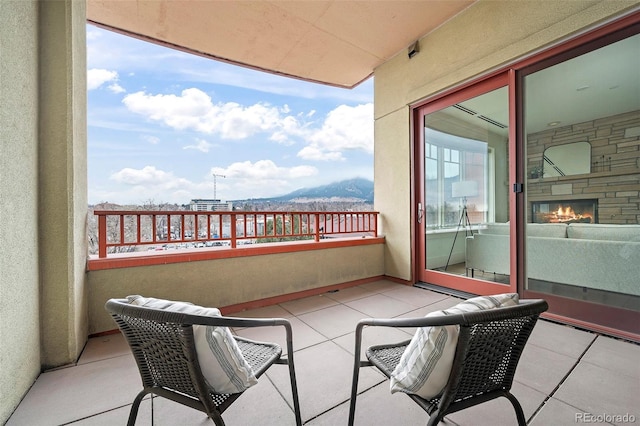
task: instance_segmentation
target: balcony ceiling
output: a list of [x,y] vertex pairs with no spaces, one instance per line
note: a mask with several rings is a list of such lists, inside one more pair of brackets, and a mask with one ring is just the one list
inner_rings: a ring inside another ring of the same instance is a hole
[[269,72],[340,87],[352,88],[371,76],[375,68],[399,53],[405,54],[411,44],[472,4],[475,0],[366,1],[334,0],[302,1],[265,0],[261,1],[105,0],[87,0],[87,16],[88,22],[135,37],[215,59]]

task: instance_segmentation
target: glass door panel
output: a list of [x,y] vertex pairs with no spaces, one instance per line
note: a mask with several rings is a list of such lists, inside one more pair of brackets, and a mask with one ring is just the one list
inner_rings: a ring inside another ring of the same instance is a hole
[[[510,278],[509,173],[508,88],[504,86],[424,115],[422,125],[422,158],[423,176],[420,211],[420,229],[424,236],[421,240],[425,245],[419,249],[424,271],[436,271],[457,276],[480,279],[504,285],[509,283]],[[439,279],[437,275],[427,278],[432,284]]]
[[524,97],[524,139],[527,176],[525,191],[527,211],[526,265],[527,277],[525,294],[557,300],[554,307],[567,310],[559,313],[592,323],[629,331],[638,330],[637,320],[634,325],[628,319],[640,311],[640,91],[640,35],[635,35],[562,62],[555,60],[526,73],[523,79]]

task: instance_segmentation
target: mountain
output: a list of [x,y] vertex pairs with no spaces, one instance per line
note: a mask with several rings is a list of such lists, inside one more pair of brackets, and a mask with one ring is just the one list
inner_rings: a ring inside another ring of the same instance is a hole
[[313,188],[303,188],[282,196],[270,198],[266,198],[252,201],[294,202],[292,203],[319,202],[364,202],[373,203],[374,186],[372,181],[361,178],[355,178],[347,180]]

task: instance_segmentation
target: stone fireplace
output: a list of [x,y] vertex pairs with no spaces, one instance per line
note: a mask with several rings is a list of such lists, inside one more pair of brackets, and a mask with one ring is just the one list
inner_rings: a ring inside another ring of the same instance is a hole
[[531,218],[533,223],[598,223],[598,199],[581,199],[579,200],[565,200],[543,201],[536,201],[531,203],[532,209],[532,213]]

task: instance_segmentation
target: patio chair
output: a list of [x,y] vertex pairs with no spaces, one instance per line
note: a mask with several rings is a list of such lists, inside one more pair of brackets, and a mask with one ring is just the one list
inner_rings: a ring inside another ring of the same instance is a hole
[[243,392],[231,393],[220,393],[213,390],[202,373],[205,368],[198,356],[194,334],[194,328],[201,326],[210,326],[217,327],[232,336],[225,327],[254,327],[283,326],[286,331],[287,353],[283,358],[281,346],[273,343],[257,342],[237,336],[233,336],[239,350],[255,375],[254,382],[273,364],[287,364],[292,390],[293,408],[297,425],[302,425],[293,358],[292,331],[289,321],[277,318],[254,319],[190,314],[163,309],[132,305],[128,299],[110,299],[105,306],[126,338],[135,358],[142,381],[143,387],[134,400],[127,425],[134,426],[141,401],[149,393],[155,394],[203,412],[218,426],[225,425],[222,414]]
[[360,361],[362,334],[364,326],[401,327],[431,327],[455,325],[459,333],[448,378],[444,387],[435,397],[424,398],[413,393],[405,393],[430,415],[427,425],[437,425],[446,415],[501,397],[506,397],[514,407],[519,425],[526,425],[523,409],[517,399],[510,391],[519,359],[540,314],[548,309],[546,300],[520,300],[518,305],[485,310],[448,315],[439,315],[416,318],[392,319],[363,319],[357,324],[355,339],[355,357],[348,425],[352,426],[354,422],[359,371],[361,367],[375,366],[390,379],[411,339],[400,343],[371,346],[366,351],[367,361]]

